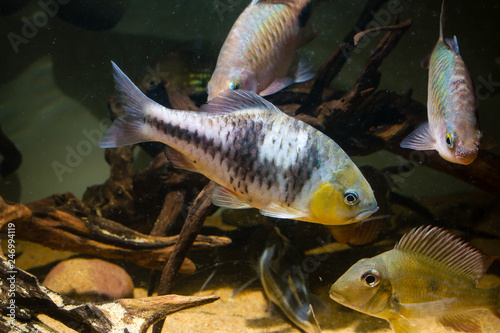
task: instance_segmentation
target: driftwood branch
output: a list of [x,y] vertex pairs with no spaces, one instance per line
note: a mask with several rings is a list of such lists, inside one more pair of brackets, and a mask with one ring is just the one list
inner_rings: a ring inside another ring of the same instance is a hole
[[182,209],[184,203],[185,195],[183,192],[177,191],[172,191],[165,196],[164,203],[163,207],[151,232],[151,236],[163,236],[167,235],[169,231],[173,226]]
[[[209,212],[209,209],[212,203],[211,196],[216,183],[211,182],[200,192],[189,211],[186,221],[180,235],[180,238],[175,247],[173,253],[163,271],[162,274],[158,290],[158,295],[164,295],[170,293],[176,276],[182,263],[200,231],[203,225],[205,219]],[[153,327],[153,332],[161,332],[162,322],[160,322]]]
[[58,332],[41,321],[38,316],[43,314],[79,332],[97,332],[101,333],[113,331],[127,332],[145,332],[155,322],[176,311],[209,303],[218,300],[218,296],[196,297],[188,297],[176,295],[171,295],[134,299],[121,299],[100,304],[76,302],[45,287],[40,285],[34,276],[18,268],[5,258],[0,255],[0,279],[5,282],[0,285],[0,331],[7,332],[38,332],[49,333]]
[[385,35],[371,54],[366,64],[356,82],[353,88],[346,93],[339,99],[326,102],[317,108],[316,113],[319,120],[324,123],[325,127],[345,128],[361,115],[356,113],[357,107],[370,96],[375,92],[379,85],[381,75],[379,68],[385,58],[393,49],[411,25],[411,19],[397,25],[395,29],[389,32]]
[[373,0],[367,2],[354,27],[350,30],[341,43],[319,70],[313,86],[307,98],[300,108],[296,112],[296,114],[302,113],[307,114],[312,113],[321,102],[324,89],[329,86],[332,81],[338,74],[353,51],[355,47],[354,42],[354,36],[359,32],[365,30],[367,26],[373,19],[374,15],[387,0]]
[[[121,259],[126,259],[140,266],[155,269],[162,269],[170,256],[179,236],[163,237],[145,235],[125,227],[118,223],[89,213],[78,199],[70,194],[58,195],[26,205],[18,204],[9,205],[0,198],[0,231],[5,233],[7,224],[14,223],[16,231],[16,239],[35,242],[54,249],[94,255],[106,258]],[[229,238],[212,236],[199,236],[193,244],[193,249],[199,249],[230,244]],[[194,273],[194,264],[187,258],[181,267],[181,273]]]

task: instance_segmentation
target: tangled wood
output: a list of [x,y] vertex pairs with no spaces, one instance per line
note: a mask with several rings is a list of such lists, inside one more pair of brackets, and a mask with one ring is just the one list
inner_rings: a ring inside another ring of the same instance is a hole
[[120,332],[145,332],[155,322],[171,313],[184,309],[209,303],[217,300],[218,296],[208,296],[202,297],[171,295],[133,299],[118,299],[114,301],[98,304],[77,302],[40,285],[36,277],[18,268],[1,255],[0,258],[0,278],[3,282],[0,286],[0,331],[26,333],[34,332],[51,333],[57,332],[40,318],[41,313],[51,318],[78,332],[104,333],[113,331]]

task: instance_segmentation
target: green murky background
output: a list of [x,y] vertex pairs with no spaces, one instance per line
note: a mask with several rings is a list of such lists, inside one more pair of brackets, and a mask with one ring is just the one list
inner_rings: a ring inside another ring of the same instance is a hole
[[[179,74],[196,71],[200,64],[212,71],[219,50],[232,24],[246,5],[246,1],[235,0],[193,1],[161,1],[147,2],[132,0],[120,22],[110,31],[90,31],[75,26],[57,17],[51,17],[28,42],[19,44],[17,54],[7,36],[12,33],[22,36],[23,18],[33,19],[41,10],[39,3],[32,1],[16,13],[0,17],[0,125],[22,152],[24,160],[20,168],[15,174],[0,180],[0,194],[7,199],[20,202],[28,202],[56,193],[69,191],[80,197],[88,185],[101,183],[107,178],[108,170],[103,158],[104,152],[92,143],[90,150],[84,141],[90,142],[82,131],[102,130],[99,122],[107,117],[107,98],[114,92],[109,61],[114,61],[133,79],[155,70],[168,73],[173,80]],[[425,103],[426,97],[427,71],[419,67],[420,60],[433,47],[438,35],[439,1],[414,1],[396,1],[392,7],[401,10],[401,19],[413,18],[413,25],[397,47],[383,63],[381,89],[388,89],[400,93],[413,89],[413,98]],[[500,83],[500,67],[494,60],[500,56],[500,2],[493,0],[476,2],[455,0],[445,31],[445,36],[457,35],[462,54],[477,86],[493,75],[493,80]],[[312,16],[319,33],[318,37],[300,52],[319,68],[353,25],[364,5],[365,1],[323,1]],[[403,193],[412,195],[434,195],[451,192],[475,190],[466,184],[441,173],[421,167],[406,178],[400,189]],[[480,126],[498,141],[498,111],[500,102],[499,85],[480,90],[486,98],[480,101]],[[380,37],[370,37],[366,45],[353,55],[332,85],[337,88],[347,88],[352,85],[372,48],[378,43]],[[377,167],[402,164],[402,160],[384,152],[355,159],[356,164],[372,164]],[[88,155],[73,158],[67,156],[78,149]],[[376,20],[381,23],[387,23],[389,18],[382,13]],[[157,67],[152,63],[161,57],[168,58]]]

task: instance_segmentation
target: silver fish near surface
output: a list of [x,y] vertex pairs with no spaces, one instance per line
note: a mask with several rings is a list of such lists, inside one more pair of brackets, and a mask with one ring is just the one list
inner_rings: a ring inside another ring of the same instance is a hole
[[372,189],[357,167],[346,154],[333,140],[314,128],[287,115],[270,103],[252,92],[240,91],[229,91],[200,108],[199,112],[168,109],[147,98],[113,62],[115,79],[126,114],[114,121],[100,143],[100,147],[108,148],[150,141],[159,141],[171,147],[168,156],[174,166],[203,174],[219,185],[214,191],[212,200],[215,205],[234,209],[255,207],[260,210],[261,214],[272,217],[285,218],[330,225],[352,223],[366,219],[378,209]]
[[304,82],[315,76],[304,63],[299,63],[293,78],[289,74],[298,48],[313,36],[309,37],[305,36],[307,24],[313,8],[313,0],[253,0],[237,19],[230,31],[220,51],[215,70],[208,85],[208,101],[229,89],[239,89],[253,91],[263,96],[272,94],[295,82]]
[[257,269],[259,278],[263,287],[265,294],[270,301],[279,307],[289,320],[303,331],[309,333],[316,333],[321,332],[319,325],[314,320],[309,292],[307,286],[307,280],[305,272],[302,271],[301,258],[304,258],[297,249],[292,246],[289,239],[282,235],[277,227],[269,237],[268,244],[259,259]]
[[437,150],[441,157],[450,162],[467,165],[473,162],[477,155],[482,135],[478,128],[477,115],[477,102],[475,97],[473,84],[468,70],[460,54],[456,36],[452,39],[443,39],[443,28],[446,15],[447,1],[442,2],[440,29],[440,37],[429,59],[428,98],[427,106],[428,112],[428,123],[423,124],[401,142],[401,147],[417,150]]
[[486,257],[457,237],[439,228],[427,226],[413,229],[402,237],[393,249],[371,258],[362,259],[349,268],[330,288],[330,297],[338,303],[369,315],[387,320],[395,333],[415,333],[422,332],[422,323],[427,324],[429,319],[434,319],[447,328],[462,332],[482,332],[481,325],[474,316],[472,311],[486,309],[490,310],[496,317],[500,318],[500,286],[488,289],[477,286],[494,258]]

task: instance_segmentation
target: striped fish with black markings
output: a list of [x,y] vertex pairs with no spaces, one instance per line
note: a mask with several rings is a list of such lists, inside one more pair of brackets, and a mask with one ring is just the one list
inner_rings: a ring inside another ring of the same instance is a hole
[[304,82],[315,76],[304,62],[299,62],[294,74],[290,73],[297,50],[303,44],[316,36],[313,32],[306,34],[306,27],[313,9],[313,0],[253,0],[240,15],[231,29],[220,51],[215,70],[208,85],[208,101],[228,89],[239,89],[253,91],[263,96],[272,94],[295,82]]
[[467,165],[473,162],[477,155],[480,147],[482,135],[478,128],[477,115],[477,105],[472,81],[468,70],[460,54],[456,36],[452,39],[443,39],[443,29],[448,1],[444,0],[441,9],[440,34],[439,39],[429,59],[428,98],[427,104],[428,118],[428,123],[423,124],[401,142],[401,147],[417,150],[437,150],[441,157],[450,162]]
[[173,110],[164,107],[145,97],[113,62],[114,75],[126,114],[115,120],[101,142],[99,147],[108,148],[148,141],[159,141],[171,147],[168,154],[174,166],[201,173],[219,185],[214,192],[212,200],[215,205],[230,208],[258,208],[263,215],[279,218],[286,218],[330,225],[352,223],[366,219],[378,209],[372,189],[356,166],[335,142],[314,128],[283,113],[273,105],[252,92],[240,91],[228,91],[200,108],[200,112]]

